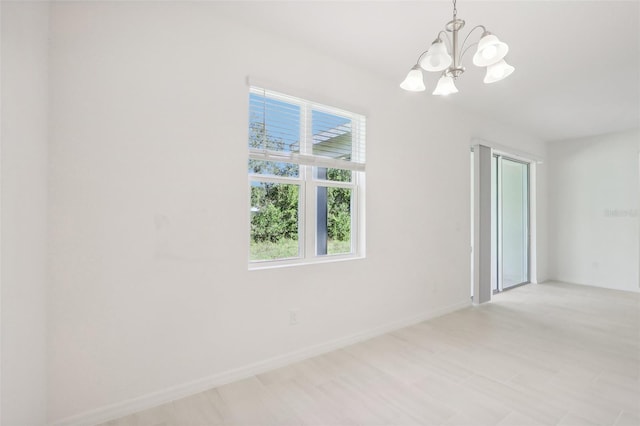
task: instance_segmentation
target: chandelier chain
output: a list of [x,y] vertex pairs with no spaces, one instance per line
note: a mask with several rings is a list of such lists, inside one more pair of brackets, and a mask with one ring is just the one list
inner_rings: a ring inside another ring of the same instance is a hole
[[457,0],[453,0],[453,15],[454,19],[456,18],[457,14],[457,9],[456,4]]

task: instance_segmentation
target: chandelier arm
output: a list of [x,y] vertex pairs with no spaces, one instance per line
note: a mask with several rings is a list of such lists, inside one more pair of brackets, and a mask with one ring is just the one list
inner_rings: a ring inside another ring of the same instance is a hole
[[453,50],[453,45],[446,31],[442,30],[438,33],[437,38],[438,39],[440,39],[440,35],[443,34],[444,34],[445,37],[449,45],[450,46],[448,46],[450,50]]
[[419,55],[419,56],[417,60],[416,65],[420,65],[420,63],[423,57],[428,51],[428,49],[424,51]]
[[462,60],[466,52],[471,48],[479,44],[477,43],[479,42],[475,42],[467,47],[467,48],[463,50],[460,56],[460,63],[462,63]]
[[[482,28],[483,32],[485,32],[487,31],[485,26],[481,25],[478,25],[471,29],[463,41],[460,48],[462,50],[464,47],[466,42],[470,36],[473,32],[475,30],[479,28]],[[463,52],[460,57],[460,61],[462,58],[462,57],[468,48],[466,49],[464,49]]]

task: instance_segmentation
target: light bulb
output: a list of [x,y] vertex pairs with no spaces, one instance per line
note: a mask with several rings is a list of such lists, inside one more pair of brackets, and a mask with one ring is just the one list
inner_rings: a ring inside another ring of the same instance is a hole
[[442,75],[438,82],[436,87],[432,94],[437,95],[445,96],[454,93],[459,92],[455,85],[452,77],[448,75]]
[[451,65],[452,59],[444,44],[441,40],[436,40],[431,46],[424,57],[420,62],[420,66],[427,71],[442,71]]
[[501,79],[505,77],[507,73],[507,70],[503,68],[497,68],[497,67],[487,72],[490,74],[490,75],[492,79]]
[[419,65],[415,65],[409,72],[405,79],[400,85],[401,88],[408,91],[412,91],[417,92],[426,90],[423,80],[422,70],[421,72]]
[[484,79],[484,83],[493,83],[501,80],[507,77],[512,74],[515,69],[512,65],[509,65],[504,59],[496,63],[487,67],[487,71]]
[[439,58],[435,56],[432,56],[428,58],[429,64],[430,64],[432,68],[437,68],[441,66],[441,62],[442,62]]
[[482,56],[486,59],[490,59],[496,55],[497,51],[496,47],[492,45],[488,46],[482,51]]
[[494,35],[486,31],[478,43],[477,50],[473,57],[473,61],[474,65],[483,67],[495,64],[505,57],[509,49],[506,43],[502,42]]

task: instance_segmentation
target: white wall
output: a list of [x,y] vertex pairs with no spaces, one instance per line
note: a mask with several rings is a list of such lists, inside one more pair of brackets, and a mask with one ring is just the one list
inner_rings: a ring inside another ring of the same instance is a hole
[[[49,313],[49,419],[55,421],[114,404],[115,413],[127,400],[165,390],[308,347],[469,303],[469,140],[482,136],[506,144],[522,139],[543,148],[541,143],[516,131],[454,111],[438,98],[399,91],[396,82],[385,81],[287,40],[253,30],[220,13],[216,3],[78,2],[52,5],[50,193],[51,283]],[[248,75],[289,88],[290,94],[367,113],[367,258],[363,260],[258,271],[247,271],[248,213],[247,164]],[[300,325],[288,326],[288,309],[299,308]]]
[[1,394],[0,420],[3,425],[40,425],[45,423],[46,410],[45,355],[46,351],[45,318],[47,187],[47,140],[48,124],[47,111],[48,103],[47,72],[49,5],[45,2],[19,2],[1,1],[1,84],[2,88],[1,137],[1,201],[2,205],[1,236],[1,345]]
[[638,267],[639,249],[638,198],[639,188],[638,159],[640,131],[631,131],[566,141],[548,143],[550,171],[549,178],[552,183],[549,190],[550,244],[550,275],[554,280],[626,290],[639,291]]

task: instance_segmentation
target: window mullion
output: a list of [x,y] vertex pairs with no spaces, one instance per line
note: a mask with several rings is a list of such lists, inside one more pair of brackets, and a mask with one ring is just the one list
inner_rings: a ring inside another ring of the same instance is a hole
[[316,253],[316,206],[317,202],[316,191],[316,185],[312,178],[312,166],[303,166],[304,174],[305,202],[304,206],[305,226],[304,230],[305,238],[305,257],[308,258],[315,257]]
[[316,179],[315,181],[317,185],[326,187],[331,188],[331,187],[338,188],[354,189],[357,185],[355,183],[351,182],[332,181],[328,180],[322,180]]
[[[313,177],[313,167],[309,165],[301,165],[301,169],[303,173],[305,200],[303,211],[304,217],[304,244],[305,258],[311,258],[316,256],[316,189]],[[312,116],[311,109],[309,104],[304,104],[301,108],[301,122],[300,129],[301,133],[300,152],[303,155],[311,155],[313,151],[313,135]]]
[[268,175],[252,174],[248,174],[249,181],[266,182],[272,183],[295,184],[300,185],[302,182],[299,177],[281,177]]
[[298,244],[300,257],[304,259],[308,258],[306,229],[308,222],[306,208],[306,201],[308,194],[305,177],[306,173],[303,166],[299,168],[300,177],[299,195],[298,210]]

